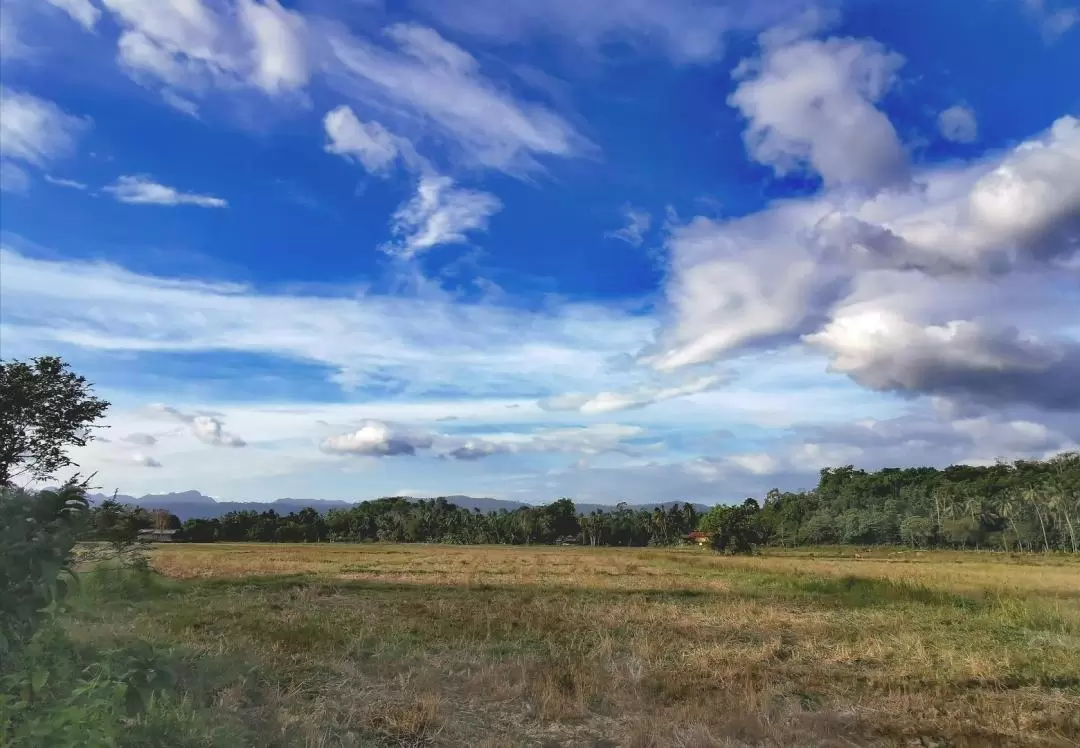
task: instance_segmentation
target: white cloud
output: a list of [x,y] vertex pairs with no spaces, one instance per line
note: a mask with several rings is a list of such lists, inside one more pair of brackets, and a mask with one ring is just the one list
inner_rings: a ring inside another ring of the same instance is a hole
[[727,461],[755,475],[767,475],[778,472],[780,468],[780,461],[774,456],[763,453],[744,453],[742,454],[732,454],[725,457]]
[[[990,164],[974,164],[966,170],[930,172],[922,176],[923,189],[912,193],[887,195],[851,210],[836,211],[830,218],[833,227],[841,226],[846,216],[858,219],[854,236],[843,230],[840,244],[846,252],[863,253],[873,263],[914,267],[926,270],[975,270],[1000,273],[1019,265],[1068,257],[1080,248],[1080,123],[1075,117],[1062,117],[1044,134],[1026,141]],[[828,233],[830,222],[820,225]]]
[[4,299],[2,337],[12,356],[24,351],[80,349],[103,352],[238,352],[272,356],[324,366],[330,374],[348,369],[362,381],[399,382],[413,394],[464,387],[472,396],[530,392],[533,399],[550,391],[576,391],[592,385],[607,372],[610,357],[642,346],[649,339],[655,322],[591,303],[567,303],[531,311],[489,303],[465,304],[443,294],[384,296],[349,287],[340,295],[262,293],[248,287],[176,280],[136,274],[107,264],[30,259],[5,248],[1,256],[0,293]]
[[336,31],[327,38],[329,49],[337,62],[337,73],[328,80],[354,99],[388,113],[405,125],[432,129],[458,147],[470,162],[514,173],[536,169],[538,156],[573,156],[590,146],[563,118],[541,106],[518,101],[501,88],[497,88],[481,74],[477,61],[467,52],[442,38],[433,30],[414,25],[400,24],[387,28],[384,35],[399,47],[394,51]]
[[240,447],[246,446],[246,442],[241,438],[224,430],[224,424],[217,418],[212,416],[198,415],[191,420],[191,429],[196,438],[208,444],[219,446]]
[[162,89],[161,94],[162,100],[168,105],[176,110],[193,117],[198,117],[199,113],[199,108],[196,103],[178,94],[170,89]]
[[760,213],[719,223],[699,217],[688,225],[672,230],[668,245],[671,267],[666,289],[674,324],[664,331],[657,349],[649,351],[645,360],[661,370],[668,371],[729,356],[743,349],[780,345],[819,327],[824,313],[845,293],[849,272],[822,262],[800,240],[800,234],[819,220],[826,208],[815,201],[793,202],[778,204]]
[[238,436],[225,430],[223,421],[216,415],[201,413],[186,413],[176,408],[159,403],[150,406],[149,412],[187,424],[193,436],[201,442],[215,446],[240,447],[246,446],[245,440]]
[[978,125],[975,113],[972,108],[964,104],[956,104],[942,111],[938,118],[938,129],[942,136],[948,140],[961,143],[972,143],[978,138]]
[[135,453],[131,455],[131,461],[137,465],[149,468],[159,468],[163,466],[157,459],[143,453]]
[[678,63],[697,63],[718,60],[724,50],[724,38],[727,32],[761,28],[789,17],[802,7],[803,3],[778,0],[764,3],[741,0],[720,4],[686,0],[609,0],[605,2],[581,2],[577,0],[422,0],[423,7],[443,24],[496,41],[514,42],[529,36],[558,36],[595,50],[610,41],[629,42],[645,48],[657,49]]
[[285,9],[275,0],[260,2],[253,0],[239,0],[239,8],[242,27],[252,38],[254,69],[250,77],[256,85],[268,93],[298,89],[304,86],[308,79],[307,54],[304,42],[306,31],[305,25],[300,15]]
[[609,232],[604,236],[622,240],[636,247],[641,245],[651,225],[651,214],[646,211],[627,206],[622,211],[626,224],[623,228]]
[[102,12],[97,8],[88,0],[45,0],[50,4],[62,10],[87,30],[92,32]]
[[87,184],[73,180],[62,178],[53,177],[47,174],[44,177],[45,181],[51,184],[62,187],[84,191],[88,188]]
[[727,221],[698,220],[672,229],[668,245],[670,266],[666,288],[671,321],[642,359],[663,371],[724,358],[749,348],[774,348],[822,330],[839,308],[859,303],[859,311],[896,313],[918,325],[938,326],[975,317],[993,318],[996,329],[1020,322],[1003,318],[1032,311],[1025,321],[1042,326],[1050,338],[1059,337],[1069,316],[1068,272],[1080,249],[1080,121],[1066,116],[1055,123],[1049,131],[989,160],[926,169],[913,175],[917,188],[885,191],[872,197],[854,197],[845,190],[825,191],[814,197],[777,202],[758,213]]
[[120,176],[113,185],[105,187],[104,191],[113,194],[118,201],[131,204],[172,206],[185,205],[193,205],[206,208],[221,208],[228,207],[227,201],[215,196],[181,192],[174,188],[157,183],[144,176]]
[[39,167],[73,153],[78,139],[89,126],[88,121],[68,114],[51,102],[5,87],[0,87],[0,156],[21,161]]
[[419,450],[431,449],[433,441],[430,435],[419,433],[412,433],[400,427],[378,421],[368,421],[355,431],[325,439],[320,446],[323,451],[334,454],[348,454],[362,456],[384,457],[405,455],[412,456]]
[[971,321],[952,321],[943,325],[917,325],[897,314],[878,310],[840,314],[821,331],[807,337],[808,341],[833,353],[832,369],[849,374],[856,382],[873,389],[915,394],[931,394],[969,398],[990,404],[1027,403],[1052,409],[1080,410],[1080,341],[1046,342],[1020,336],[1014,329],[991,329]]
[[540,407],[547,410],[558,411],[563,410],[576,411],[589,415],[641,408],[660,402],[703,392],[716,388],[730,381],[730,377],[722,375],[707,375],[673,386],[648,385],[621,392],[602,392],[595,394],[568,394],[546,399],[539,403]]
[[328,141],[325,150],[330,153],[359,161],[369,172],[378,173],[386,171],[397,158],[399,150],[396,137],[377,122],[364,123],[360,121],[348,106],[339,106],[325,115],[323,122]]
[[474,439],[467,439],[460,445],[447,452],[446,456],[456,460],[465,461],[473,461],[487,458],[496,455],[509,453],[513,451],[510,445]]
[[118,61],[137,80],[149,85],[165,84],[168,88],[199,94],[212,87],[231,89],[253,87],[272,95],[299,90],[308,82],[306,26],[299,14],[286,10],[275,0],[239,0],[225,8],[216,8],[200,0],[164,0],[150,4],[141,0],[102,0],[124,29],[118,41]]
[[1046,41],[1052,43],[1080,24],[1080,9],[1073,7],[1062,7],[1054,8],[1048,7],[1046,0],[1023,0],[1029,13],[1039,25],[1041,31]]
[[466,242],[467,231],[486,230],[489,217],[502,208],[501,203],[495,196],[485,192],[457,188],[449,177],[427,174],[420,178],[415,196],[396,211],[393,217],[392,232],[398,238],[395,243],[383,247],[386,251],[405,258],[412,257],[437,245]]
[[827,186],[852,186],[873,191],[885,186],[905,183],[909,174],[906,154],[888,117],[874,106],[887,92],[904,59],[874,41],[834,38],[822,41],[775,36],[763,36],[761,58],[742,61],[734,75],[740,83],[728,101],[749,120],[744,137],[749,154],[781,175],[807,168],[819,173]]
[[6,160],[0,160],[0,192],[16,193],[17,194],[26,193],[30,187],[30,178],[26,171],[14,163]]
[[134,444],[144,446],[152,446],[156,444],[158,440],[154,435],[142,432],[135,432],[122,437],[122,440]]
[[24,59],[32,57],[34,51],[20,38],[19,24],[14,10],[10,7],[10,3],[6,3],[0,16],[0,61],[6,60],[10,61]]

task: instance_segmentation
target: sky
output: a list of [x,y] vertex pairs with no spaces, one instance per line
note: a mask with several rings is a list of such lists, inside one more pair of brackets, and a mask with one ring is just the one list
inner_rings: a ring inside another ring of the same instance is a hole
[[0,358],[60,355],[112,404],[98,439],[71,455],[103,490],[135,495],[192,489],[230,500],[335,499],[466,494],[538,503],[564,496],[590,502],[691,500],[711,504],[813,486],[822,467],[939,466],[1044,457],[1080,446],[1080,6],[1071,0],[874,1],[528,0],[4,0],[0,31]]

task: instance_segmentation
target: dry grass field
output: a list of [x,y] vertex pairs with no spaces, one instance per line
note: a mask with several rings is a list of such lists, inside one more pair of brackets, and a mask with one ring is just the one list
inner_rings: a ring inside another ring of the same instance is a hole
[[80,611],[71,629],[85,641],[107,643],[141,638],[171,648],[212,687],[214,720],[242,725],[262,746],[587,746],[896,745],[901,746],[1080,745],[1080,559],[997,554],[885,552],[859,554],[844,548],[730,559],[703,550],[595,549],[571,547],[467,547],[424,545],[161,545],[151,563],[166,578],[148,589],[109,597]]

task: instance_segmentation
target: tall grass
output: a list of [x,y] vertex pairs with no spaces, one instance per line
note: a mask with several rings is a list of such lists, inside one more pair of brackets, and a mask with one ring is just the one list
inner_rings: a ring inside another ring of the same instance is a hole
[[123,647],[140,640],[184,666],[173,692],[206,724],[222,725],[235,745],[577,745],[676,746],[787,745],[1069,745],[1080,737],[1080,564],[1018,564],[987,554],[932,554],[856,559],[847,551],[820,558],[784,555],[737,559],[694,551],[619,549],[244,544],[160,547],[151,561],[158,573],[138,581],[103,578],[82,585],[86,604],[77,605],[68,629],[81,645]]

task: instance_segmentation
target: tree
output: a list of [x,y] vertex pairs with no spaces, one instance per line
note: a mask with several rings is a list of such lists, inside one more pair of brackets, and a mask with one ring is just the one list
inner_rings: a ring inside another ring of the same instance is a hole
[[699,526],[700,530],[709,533],[714,551],[730,554],[750,554],[761,541],[762,535],[758,516],[760,511],[757,502],[748,498],[743,504],[736,506],[716,506],[702,517]]
[[10,486],[15,478],[24,477],[32,481],[43,481],[61,469],[76,465],[66,453],[69,446],[83,446],[93,438],[91,430],[95,423],[107,410],[109,403],[94,396],[86,379],[71,371],[66,363],[55,356],[33,358],[30,362],[14,361],[0,363],[0,486]]
[[930,544],[934,536],[935,523],[931,518],[919,516],[909,516],[900,523],[899,529],[901,540],[912,547],[925,547]]

